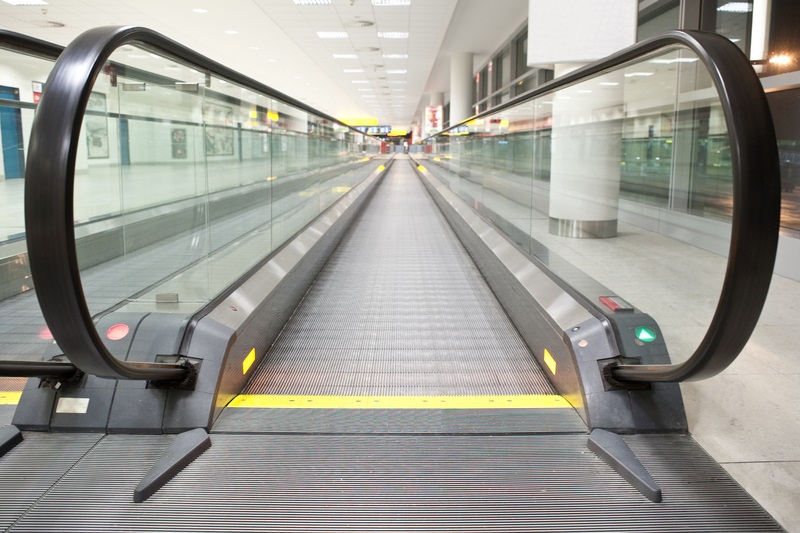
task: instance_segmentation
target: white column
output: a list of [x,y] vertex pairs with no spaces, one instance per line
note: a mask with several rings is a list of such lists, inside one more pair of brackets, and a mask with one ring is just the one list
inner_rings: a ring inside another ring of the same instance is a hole
[[450,119],[449,124],[452,126],[472,116],[473,76],[473,53],[458,53],[451,56],[450,79]]
[[[553,123],[551,148],[550,199],[550,232],[557,235],[586,238],[613,237],[617,232],[621,150],[621,116],[612,110],[622,105],[624,84],[620,72],[617,86],[598,91],[569,94],[569,90],[557,93],[553,101]],[[594,0],[529,0],[528,65],[554,69],[556,78],[587,64],[635,43],[638,11],[637,0],[616,0],[609,2],[598,2]]]

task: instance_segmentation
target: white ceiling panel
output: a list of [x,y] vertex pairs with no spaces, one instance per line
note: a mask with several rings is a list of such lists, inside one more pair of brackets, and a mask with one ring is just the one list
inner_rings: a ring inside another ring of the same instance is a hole
[[[413,112],[430,99],[424,91],[441,91],[441,74],[433,71],[449,67],[449,54],[456,50],[487,54],[493,50],[486,47],[499,45],[527,16],[527,0],[413,0],[410,6],[376,7],[368,0],[332,0],[332,5],[300,6],[289,0],[52,0],[46,7],[12,6],[0,1],[0,27],[64,45],[86,30],[101,25],[139,25],[148,27],[212,59],[300,100],[315,105],[323,112],[341,118],[376,117],[379,123],[409,129],[414,120]],[[320,39],[317,31],[346,31],[347,39]],[[409,32],[409,39],[378,38],[378,32]],[[357,59],[333,59],[334,54],[357,54]],[[408,59],[383,58],[383,54],[408,54]],[[364,73],[344,73],[346,69],[364,69]],[[386,70],[407,70],[402,74],[388,74]],[[353,84],[352,80],[367,80],[367,84]],[[204,8],[207,13],[194,13],[194,8]],[[236,35],[226,35],[225,30],[236,30]]]

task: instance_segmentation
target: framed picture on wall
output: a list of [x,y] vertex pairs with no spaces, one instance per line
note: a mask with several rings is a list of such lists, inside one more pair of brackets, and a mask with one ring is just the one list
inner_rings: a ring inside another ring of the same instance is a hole
[[203,111],[204,121],[206,125],[205,130],[205,151],[207,156],[234,155],[233,107],[207,102],[203,104]]
[[86,136],[88,154],[88,158],[95,159],[109,158],[109,146],[106,96],[104,93],[92,92],[87,105],[86,114],[84,121],[84,128]]
[[188,154],[187,149],[187,137],[185,128],[173,128],[171,131],[171,137],[172,159],[186,159]]

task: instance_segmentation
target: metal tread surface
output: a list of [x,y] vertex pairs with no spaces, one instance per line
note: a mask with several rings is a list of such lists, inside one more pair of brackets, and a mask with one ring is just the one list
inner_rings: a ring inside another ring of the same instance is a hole
[[540,408],[534,409],[324,409],[238,409],[226,409],[214,425],[213,433],[328,434],[352,434],[408,435],[427,434],[450,435],[456,434],[467,435],[487,434],[494,435],[521,434],[586,433],[587,429],[580,417],[572,410]]
[[47,493],[75,464],[79,462],[103,436],[99,434],[55,434],[27,433],[24,442],[0,458],[0,531],[6,531]]
[[245,390],[243,394],[370,395],[552,394],[552,388],[478,270],[408,164],[398,161],[388,172],[372,198],[342,240]]
[[[657,505],[643,497],[586,447],[586,435],[510,436],[343,436],[302,435],[213,435],[211,447],[144,503],[132,504],[132,490],[169,441],[169,436],[106,436],[29,508],[20,513],[6,532],[212,532],[327,531],[592,532],[781,531],[780,527],[688,436],[670,435],[626,436],[626,440],[664,491],[664,501]],[[19,483],[20,472],[9,471],[6,464],[25,452],[27,441],[0,460],[0,484]],[[26,475],[34,477],[49,466],[32,462]]]

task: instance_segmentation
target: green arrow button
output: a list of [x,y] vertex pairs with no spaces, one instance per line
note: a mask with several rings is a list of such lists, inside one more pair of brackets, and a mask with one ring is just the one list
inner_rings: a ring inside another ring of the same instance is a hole
[[646,343],[653,342],[657,337],[655,331],[649,328],[642,326],[635,328],[635,334],[638,340]]

